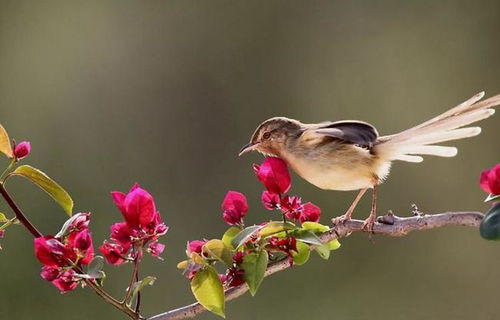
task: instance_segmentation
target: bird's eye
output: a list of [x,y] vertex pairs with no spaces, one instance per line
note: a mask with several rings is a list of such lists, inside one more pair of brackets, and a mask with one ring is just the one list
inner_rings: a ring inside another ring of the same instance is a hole
[[266,140],[270,138],[271,133],[269,132],[265,132],[262,137],[265,141]]

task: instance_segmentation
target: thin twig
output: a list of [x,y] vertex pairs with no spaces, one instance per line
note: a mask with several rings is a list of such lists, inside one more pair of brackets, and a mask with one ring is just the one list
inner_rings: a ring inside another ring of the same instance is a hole
[[0,193],[14,212],[16,217],[19,221],[21,223],[26,227],[35,238],[42,237],[43,235],[28,219],[19,207],[12,198],[5,188],[2,182],[0,182]]
[[[433,215],[420,215],[408,217],[399,217],[390,213],[384,216],[380,217],[373,227],[373,233],[376,234],[394,237],[402,237],[413,231],[429,230],[446,226],[457,226],[478,227],[484,215],[478,212],[447,212]],[[165,312],[148,318],[148,320],[170,320],[191,318],[207,310],[197,302],[189,305]],[[349,236],[353,232],[357,232],[362,231],[363,220],[351,220],[341,224],[335,225],[331,229],[320,236],[322,242],[328,242],[332,240]],[[269,265],[265,273],[266,277],[290,267],[289,260],[285,259]],[[242,295],[248,291],[246,284],[229,289],[225,291],[226,302]]]

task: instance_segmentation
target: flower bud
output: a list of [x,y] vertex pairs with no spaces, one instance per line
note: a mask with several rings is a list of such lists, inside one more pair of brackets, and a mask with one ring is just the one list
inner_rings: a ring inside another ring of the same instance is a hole
[[18,144],[15,145],[13,153],[15,158],[18,160],[20,160],[24,158],[29,155],[31,150],[30,144],[31,143],[27,141],[23,141]]

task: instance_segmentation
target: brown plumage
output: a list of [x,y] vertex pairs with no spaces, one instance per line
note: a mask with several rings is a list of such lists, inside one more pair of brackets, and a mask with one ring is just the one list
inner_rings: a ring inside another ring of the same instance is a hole
[[481,132],[480,127],[464,127],[470,124],[487,118],[494,114],[492,107],[500,105],[500,95],[478,102],[485,94],[481,92],[461,104],[426,122],[396,134],[380,137],[376,128],[369,123],[353,120],[347,121],[325,122],[317,124],[306,124],[296,120],[283,117],[277,117],[266,120],[256,129],[249,143],[241,150],[240,155],[251,150],[255,150],[266,155],[272,155],[282,158],[300,176],[309,182],[322,189],[347,191],[352,190],[361,190],[349,210],[338,221],[348,220],[361,197],[370,188],[374,189],[371,214],[364,224],[370,231],[376,218],[376,188],[388,176],[392,161],[423,162],[421,155],[432,155],[444,157],[454,157],[458,150],[454,147],[435,145],[433,144],[475,136]]

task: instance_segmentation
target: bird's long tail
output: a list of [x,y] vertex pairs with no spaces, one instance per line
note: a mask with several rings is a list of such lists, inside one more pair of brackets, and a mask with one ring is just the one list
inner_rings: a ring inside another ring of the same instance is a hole
[[454,157],[457,153],[457,148],[448,146],[433,145],[443,142],[476,136],[481,132],[481,127],[464,127],[468,125],[487,118],[494,114],[495,110],[491,108],[500,105],[500,95],[494,96],[482,101],[478,102],[484,95],[483,91],[457,106],[417,126],[393,135],[380,137],[374,147],[374,151],[381,156],[388,160],[399,160],[409,162],[420,162],[424,159],[419,155],[431,155],[445,157]]

